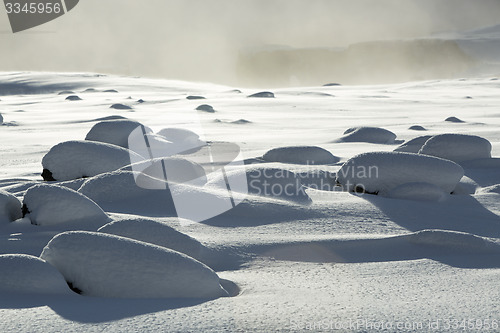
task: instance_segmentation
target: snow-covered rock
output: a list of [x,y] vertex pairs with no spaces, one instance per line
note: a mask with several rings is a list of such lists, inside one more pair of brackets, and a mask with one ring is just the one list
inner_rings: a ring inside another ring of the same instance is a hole
[[425,143],[426,141],[432,137],[431,135],[427,135],[425,136],[420,136],[410,140],[404,143],[398,147],[393,150],[399,152],[418,153],[421,148]]
[[62,181],[94,176],[99,174],[116,170],[131,163],[131,159],[138,161],[144,158],[127,149],[114,145],[91,141],[66,141],[58,144],[52,147],[42,160],[44,171],[42,175],[45,180],[53,180]]
[[125,119],[121,119],[115,120],[102,121],[95,124],[86,135],[85,140],[107,143],[119,146],[124,148],[128,148],[128,144],[129,136],[136,128],[140,127],[146,133],[150,133],[152,132],[150,128],[141,124],[141,123],[133,120]]
[[422,182],[433,184],[439,187],[446,193],[451,193],[454,189],[464,174],[462,167],[451,161],[424,155],[400,152],[371,152],[354,156],[345,163],[337,173],[337,181],[345,190],[352,191],[365,191],[369,193],[377,193],[381,192],[386,193],[398,186],[408,183]]
[[13,195],[5,191],[0,190],[0,224],[14,221],[22,217],[22,213],[21,208],[22,206],[20,201]]
[[188,183],[193,185],[202,186],[207,182],[206,174],[204,168],[196,162],[190,161],[181,157],[165,157],[167,158],[162,158],[150,160],[146,160],[123,168],[120,170],[127,170],[140,172],[140,173],[154,178],[166,180],[171,183]]
[[289,147],[283,147],[271,149],[263,155],[263,160],[270,162],[276,162],[296,164],[316,165],[321,164],[332,164],[338,162],[340,159],[328,151],[322,148],[314,146],[293,146]]
[[492,147],[489,141],[481,137],[472,135],[458,134],[439,134],[428,139],[419,151],[419,154],[434,156],[450,160],[456,162],[460,162],[477,159],[491,158],[491,151]]
[[200,242],[193,238],[176,230],[167,224],[153,220],[144,218],[130,218],[109,223],[97,230],[100,232],[130,238],[168,248],[180,252],[197,259],[200,257],[200,252],[203,246]]
[[[238,180],[246,178],[248,186],[242,187],[243,191],[247,190],[250,194],[303,203],[310,203],[311,200],[307,194],[300,178],[296,173],[280,168],[256,166],[251,166],[244,169],[239,169],[226,172],[226,175],[217,175],[208,181],[206,186],[221,189],[226,189],[226,176],[229,183],[234,180],[235,184]],[[238,192],[239,188],[231,188],[232,191]]]
[[379,144],[393,144],[396,138],[396,134],[388,130],[382,128],[374,127],[354,127],[346,130],[343,136],[337,141],[342,142],[363,142]]
[[146,175],[137,172],[123,170],[103,174],[87,179],[82,185],[78,191],[91,199],[104,209],[108,211],[151,215],[175,216],[176,213],[173,201],[167,183],[159,179],[154,179]]
[[445,200],[447,194],[443,190],[443,189],[433,184],[422,182],[415,182],[413,183],[406,183],[398,186],[386,193],[378,193],[381,195],[396,199],[400,199],[422,201],[435,201],[439,202]]
[[229,295],[221,286],[217,274],[207,266],[190,257],[173,250],[151,244],[113,235],[91,232],[76,231],[63,233],[55,236],[42,251],[41,258],[45,260],[57,268],[74,289],[79,291],[84,295],[102,297],[135,298],[215,298]]
[[4,255],[0,255],[0,293],[5,292],[9,293],[38,294],[71,294],[71,291],[63,277],[58,270],[48,263],[40,258],[29,255],[21,254],[8,254]]
[[24,212],[29,214],[28,216],[32,224],[45,226],[63,223],[89,221],[89,223],[102,225],[109,222],[109,218],[103,210],[93,201],[84,195],[69,188],[55,185],[43,184],[39,184],[28,189],[23,200],[23,208]]

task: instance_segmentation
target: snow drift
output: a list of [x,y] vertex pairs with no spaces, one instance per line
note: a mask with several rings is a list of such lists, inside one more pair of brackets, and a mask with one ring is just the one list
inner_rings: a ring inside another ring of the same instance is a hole
[[11,222],[16,220],[22,217],[22,213],[21,208],[22,206],[20,201],[13,195],[5,191],[0,190],[0,223]]
[[337,163],[340,159],[328,151],[322,148],[314,146],[294,146],[290,147],[283,147],[271,149],[263,155],[263,160],[270,162],[276,162],[296,164],[314,165],[321,164],[332,164]]
[[144,158],[127,149],[114,145],[104,143],[89,141],[66,141],[58,144],[52,147],[42,160],[42,165],[44,169],[43,176],[45,180],[55,180],[62,181],[94,176],[103,173],[116,170],[131,163],[131,158],[138,161]]
[[9,293],[38,294],[72,294],[63,277],[57,269],[40,258],[29,255],[21,254],[8,254],[6,255],[0,255],[0,293],[5,292]]
[[492,147],[489,141],[481,137],[473,135],[455,134],[442,134],[431,137],[429,140],[428,139],[419,151],[419,154],[434,156],[450,160],[456,162],[461,162],[476,159],[491,158],[491,151]]
[[109,218],[103,210],[93,201],[84,195],[69,188],[55,185],[39,184],[28,189],[23,200],[23,211],[27,213],[32,224],[45,226],[63,223],[88,221],[93,225],[97,223],[103,224],[109,221]]
[[71,285],[73,289],[89,296],[129,298],[215,298],[229,295],[221,286],[217,274],[208,267],[192,258],[178,252],[161,247],[123,237],[92,232],[75,231],[63,233],[55,236],[42,251],[41,258],[45,260],[57,268]]
[[379,193],[384,194],[400,185],[408,183],[428,183],[440,187],[445,193],[451,193],[454,189],[464,174],[464,170],[457,163],[439,158],[417,154],[398,152],[371,152],[354,156],[345,163],[337,173],[337,182],[349,191],[365,191],[369,193]]

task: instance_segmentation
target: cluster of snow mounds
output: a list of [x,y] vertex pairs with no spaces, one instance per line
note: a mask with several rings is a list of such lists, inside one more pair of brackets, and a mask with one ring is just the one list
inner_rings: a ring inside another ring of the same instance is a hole
[[42,164],[44,171],[42,175],[46,181],[50,181],[54,180],[63,181],[94,176],[99,174],[116,170],[131,163],[131,159],[138,161],[143,159],[141,156],[127,149],[114,145],[104,143],[89,141],[66,141],[58,144],[52,147],[42,160]]
[[65,280],[58,270],[48,263],[41,259],[30,255],[20,254],[9,254],[5,255],[0,255],[0,293],[44,294],[72,294]]
[[111,222],[98,229],[99,232],[130,238],[137,240],[168,248],[185,254],[191,257],[198,259],[203,246],[200,242],[193,238],[176,230],[167,224],[146,218],[132,218]]
[[168,216],[176,216],[176,210],[167,183],[159,179],[154,179],[144,174],[131,171],[122,170],[103,174],[89,178],[82,184],[78,191],[91,199],[101,207],[107,211],[137,213]]
[[[233,181],[236,183],[241,179],[246,177],[248,186],[241,188],[250,194],[284,200],[293,201],[299,203],[306,204],[311,203],[311,199],[306,192],[300,176],[293,172],[285,169],[271,167],[251,166],[244,169],[231,170],[224,175],[218,174],[207,182],[207,187],[226,189],[227,184],[225,180],[229,183]],[[232,191],[238,191],[238,188],[231,188]]]
[[430,183],[420,182],[416,182],[412,183],[406,183],[398,186],[389,191],[385,196],[396,199],[400,199],[420,201],[436,201],[440,202],[446,199],[446,194],[443,189],[435,185]]
[[[427,183],[432,184],[440,188],[446,193],[451,193],[457,185],[464,174],[462,167],[451,161],[424,155],[400,152],[371,152],[354,156],[345,163],[343,165],[337,173],[337,181],[346,191],[357,191],[385,195],[390,191],[399,186],[408,183]],[[420,185],[415,187],[419,192],[423,189]],[[428,188],[423,191],[430,190]]]
[[396,138],[396,134],[388,130],[382,128],[374,127],[354,127],[346,130],[343,136],[337,142],[362,142],[378,144],[393,144]]
[[41,184],[29,188],[26,193],[23,200],[23,212],[27,214],[32,224],[45,226],[72,222],[74,223],[87,221],[92,224],[98,224],[102,225],[108,222],[109,218],[105,212],[93,201],[84,195],[69,188],[55,185]]
[[470,160],[487,158],[491,158],[491,152],[492,148],[491,144],[488,140],[478,136],[459,134],[439,134],[441,135],[436,135],[427,140],[418,153],[422,154],[439,157],[453,161],[458,163]]
[[0,223],[11,222],[16,220],[22,217],[21,202],[13,195],[5,191],[0,190]]
[[62,233],[55,236],[42,251],[41,258],[45,260],[57,268],[74,290],[84,295],[102,297],[133,298],[215,298],[229,295],[221,286],[219,278],[214,271],[197,260],[173,250],[128,238],[96,232],[75,231]]
[[140,174],[137,179],[137,183],[142,183],[142,176],[146,176],[168,181],[170,183],[187,183],[198,186],[203,186],[207,181],[206,173],[203,167],[199,164],[181,157],[167,157],[165,158],[161,158],[143,161],[121,168],[121,170],[126,170],[140,172]]
[[134,120],[126,119],[114,120],[102,121],[95,124],[86,135],[85,140],[107,143],[119,146],[123,148],[128,148],[128,142],[130,134],[137,128],[141,128],[145,133],[152,133],[151,129]]
[[263,160],[270,162],[276,162],[296,164],[316,165],[323,164],[332,164],[337,163],[340,159],[328,151],[322,148],[314,146],[293,146],[289,147],[283,147],[271,149],[263,155]]

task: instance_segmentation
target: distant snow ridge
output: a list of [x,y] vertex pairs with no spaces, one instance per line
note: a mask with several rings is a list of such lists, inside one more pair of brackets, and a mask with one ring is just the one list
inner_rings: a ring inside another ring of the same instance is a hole
[[345,130],[344,135],[337,141],[342,142],[363,142],[379,144],[393,144],[396,138],[396,134],[388,130],[382,128],[374,127],[355,127]]
[[394,149],[394,151],[401,152],[418,153],[423,145],[432,137],[431,135],[428,135],[424,136],[420,136],[410,140],[404,143],[398,147]]
[[48,263],[40,258],[29,255],[21,254],[9,254],[5,255],[0,255],[0,292],[30,294],[72,294],[65,280],[58,270]]
[[419,151],[419,154],[434,156],[450,160],[458,163],[470,160],[476,159],[491,158],[491,151],[492,147],[489,141],[479,136],[459,134],[443,134],[439,135],[436,135],[427,140]]
[[[290,171],[280,168],[256,166],[250,166],[245,169],[233,170],[225,173],[229,183],[238,181],[242,178],[242,174],[245,173],[248,185],[248,193],[261,196],[292,201],[299,203],[306,204],[311,203],[311,199],[307,194],[301,180],[300,176]],[[226,189],[226,182],[222,175],[218,175],[208,181],[207,187],[222,189]]]
[[133,298],[215,298],[229,295],[221,286],[219,278],[215,272],[205,265],[188,256],[166,248],[122,237],[93,232],[76,231],[63,233],[55,236],[42,251],[41,258],[45,260],[57,268],[74,290],[84,295],[102,297]]
[[0,224],[14,221],[22,217],[22,213],[21,208],[22,206],[20,201],[13,195],[5,191],[0,190]]
[[475,250],[484,251],[490,244],[483,238],[469,233],[453,231],[432,229],[424,230],[406,236],[411,243],[421,245],[429,245],[452,248],[452,249]]
[[109,221],[109,218],[103,210],[93,201],[84,195],[73,190],[62,186],[43,184],[39,184],[28,189],[23,200],[23,212],[27,213],[32,224],[45,226],[73,222],[88,221],[93,225],[99,222],[101,226]]
[[200,242],[193,238],[176,230],[167,224],[146,218],[130,218],[109,223],[97,230],[100,232],[125,237],[137,240],[168,248],[185,254],[196,259],[200,258],[200,253],[203,246]]
[[[371,152],[357,155],[346,161],[337,173],[337,181],[346,191],[357,191],[385,195],[398,186],[409,183],[428,183],[439,187],[446,193],[451,193],[454,189],[464,174],[464,170],[457,164],[451,161],[429,156],[400,152]],[[421,187],[417,187],[418,191],[421,192]]]
[[436,201],[440,202],[446,199],[446,193],[440,187],[430,183],[420,182],[414,182],[412,183],[406,183],[398,186],[394,188],[387,193],[380,193],[383,195],[391,198],[398,199],[421,201]]
[[314,146],[292,146],[290,147],[285,147],[275,148],[270,150],[264,154],[263,159],[269,162],[276,162],[296,164],[316,165],[321,164],[332,164],[337,163],[340,159],[328,151],[322,148]]
[[94,176],[103,173],[116,170],[131,163],[131,157],[137,160],[142,160],[142,157],[127,149],[114,145],[91,141],[66,141],[58,144],[52,147],[42,160],[44,171],[42,175],[45,180],[49,181],[53,180],[62,181]]
[[128,148],[128,142],[130,134],[138,127],[142,127],[145,133],[150,133],[152,132],[150,128],[143,125],[139,122],[127,119],[114,120],[102,121],[95,124],[86,135],[85,140],[107,143],[119,146],[124,148]]

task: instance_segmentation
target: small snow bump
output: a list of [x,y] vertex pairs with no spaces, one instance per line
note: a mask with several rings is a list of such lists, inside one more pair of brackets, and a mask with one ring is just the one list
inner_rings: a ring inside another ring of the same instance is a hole
[[191,100],[207,99],[205,97],[201,96],[194,95],[190,95],[186,97],[186,99]]
[[248,97],[253,98],[273,98],[275,97],[274,93],[267,91],[262,91],[264,92],[260,92],[253,94],[249,95]]
[[74,91],[69,90],[65,90],[60,92],[59,91],[58,95],[69,95],[74,94]]
[[131,110],[132,108],[133,107],[124,104],[118,103],[111,105],[110,108],[121,110]]
[[75,95],[71,95],[69,96],[68,96],[64,99],[66,100],[73,101],[77,101],[82,100],[79,96]]
[[214,113],[216,112],[212,106],[207,104],[203,104],[196,107],[196,110],[201,111],[212,113]]
[[409,130],[422,131],[426,131],[427,129],[422,126],[418,125],[414,125],[408,128]]
[[452,116],[445,119],[445,121],[449,122],[458,123],[462,123],[466,122],[456,117]]

